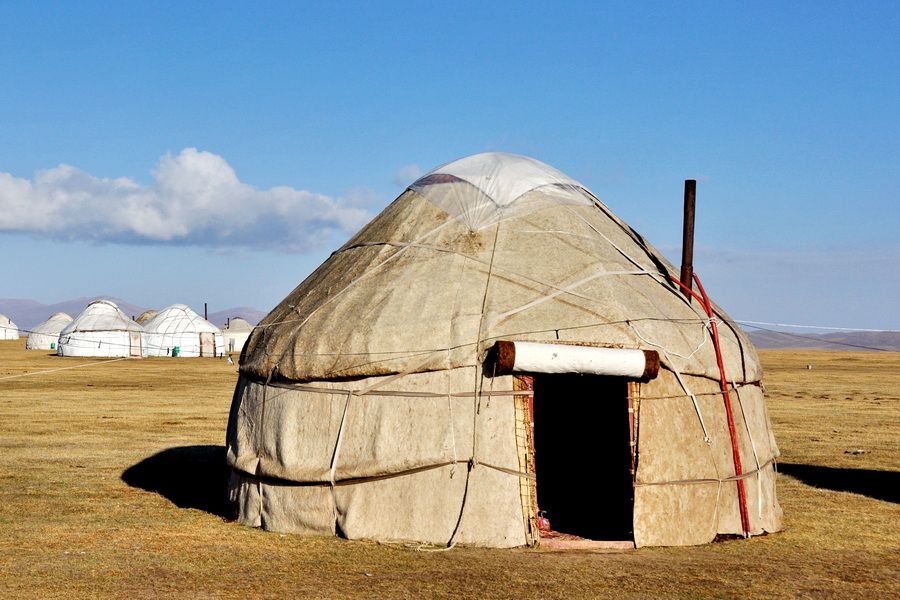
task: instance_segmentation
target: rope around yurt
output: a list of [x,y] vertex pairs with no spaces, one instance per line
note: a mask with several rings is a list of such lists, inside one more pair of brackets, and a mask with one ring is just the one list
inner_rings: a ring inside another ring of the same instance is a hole
[[693,278],[699,290],[699,294],[675,277],[670,275],[671,279],[685,291],[700,302],[710,321],[710,331],[712,336],[717,364],[720,375],[720,382],[725,409],[731,444],[739,502],[740,514],[742,529],[745,536],[749,536],[750,528],[745,486],[742,478],[743,470],[739,449],[733,411],[724,366],[718,332],[717,322],[709,298],[704,289],[697,274],[693,273]]

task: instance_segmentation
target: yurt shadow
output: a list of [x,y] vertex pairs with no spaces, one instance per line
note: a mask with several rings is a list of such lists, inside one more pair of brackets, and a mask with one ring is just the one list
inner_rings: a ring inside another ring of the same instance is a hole
[[120,478],[129,486],[160,494],[180,508],[196,508],[224,518],[234,517],[226,501],[226,486],[228,478],[228,468],[226,462],[225,447],[216,445],[195,445],[169,448],[142,460],[124,471]]
[[900,503],[900,472],[883,470],[831,467],[827,466],[784,463],[779,463],[778,468],[779,472],[797,479],[803,483],[814,487],[843,492],[851,492],[879,500],[895,503]]

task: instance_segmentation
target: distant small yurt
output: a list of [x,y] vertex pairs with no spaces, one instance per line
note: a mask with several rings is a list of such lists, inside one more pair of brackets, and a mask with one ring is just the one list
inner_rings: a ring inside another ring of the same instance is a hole
[[19,339],[19,333],[18,328],[14,322],[4,315],[0,314],[0,340],[15,340]]
[[253,326],[247,321],[239,317],[235,317],[230,319],[227,325],[222,330],[224,336],[226,353],[240,352],[253,330]]
[[132,320],[113,302],[106,300],[93,301],[60,332],[56,353],[61,356],[131,357],[142,357],[144,332],[141,325]]
[[35,327],[29,334],[26,341],[26,349],[45,350],[55,349],[60,333],[67,325],[73,321],[72,317],[63,312],[57,312],[52,315],[45,321]]
[[185,304],[175,304],[159,311],[156,315],[144,324],[146,339],[144,355],[152,357],[167,356],[192,357],[209,357],[222,356],[224,352],[224,342],[222,333],[215,325],[204,319]]
[[276,531],[366,539],[508,547],[574,539],[634,547],[703,544],[721,535],[751,536],[782,529],[782,514],[776,495],[775,462],[779,454],[765,405],[760,361],[747,335],[708,297],[697,279],[681,284],[678,269],[581,184],[546,164],[521,156],[488,152],[451,162],[420,178],[307,278],[259,323],[242,352],[226,440],[230,495],[240,523]]
[[142,313],[136,318],[136,322],[143,325],[152,318],[157,315],[157,311],[153,309],[148,309]]

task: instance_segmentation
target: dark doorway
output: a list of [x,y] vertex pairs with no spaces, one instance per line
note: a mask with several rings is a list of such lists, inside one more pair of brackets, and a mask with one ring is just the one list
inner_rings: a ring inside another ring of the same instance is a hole
[[630,470],[631,458],[627,390],[627,382],[623,378],[561,374],[559,375],[534,375],[534,437],[538,508],[545,512],[554,531],[594,540],[633,540],[633,491]]

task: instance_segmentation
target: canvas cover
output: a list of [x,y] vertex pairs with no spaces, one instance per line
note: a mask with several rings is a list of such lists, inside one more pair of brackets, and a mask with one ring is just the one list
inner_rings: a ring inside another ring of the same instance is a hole
[[[708,318],[697,301],[689,302],[671,279],[678,270],[580,184],[537,160],[494,152],[447,163],[417,181],[295,289],[256,327],[243,351],[228,433],[228,459],[233,471],[230,489],[242,522],[277,530],[344,535],[348,537],[507,546],[535,543],[533,504],[527,497],[535,475],[529,471],[521,398],[509,377],[493,377],[484,368],[485,352],[497,339],[658,350],[662,368],[659,379],[633,387],[639,418],[634,510],[634,540],[637,545],[695,544],[711,541],[717,533],[740,533],[734,465]],[[727,382],[738,391],[732,393],[749,504],[751,533],[779,530],[781,515],[774,492],[774,458],[779,454],[771,434],[760,385],[762,372],[754,349],[743,332],[715,306]]]
[[40,349],[47,350],[55,347],[61,330],[73,320],[71,316],[63,312],[57,312],[50,316],[47,320],[36,326],[29,334],[26,340],[26,349]]
[[[178,348],[177,357],[221,356],[224,352],[224,340],[221,330],[184,304],[175,304],[160,311],[144,324],[145,339],[144,356],[173,356],[173,348]],[[207,344],[202,343],[206,337],[212,337]]]
[[56,352],[60,356],[80,356],[113,357],[141,356],[143,343],[143,328],[127,316],[114,302],[106,300],[98,300],[91,303],[67,325],[60,332]]

